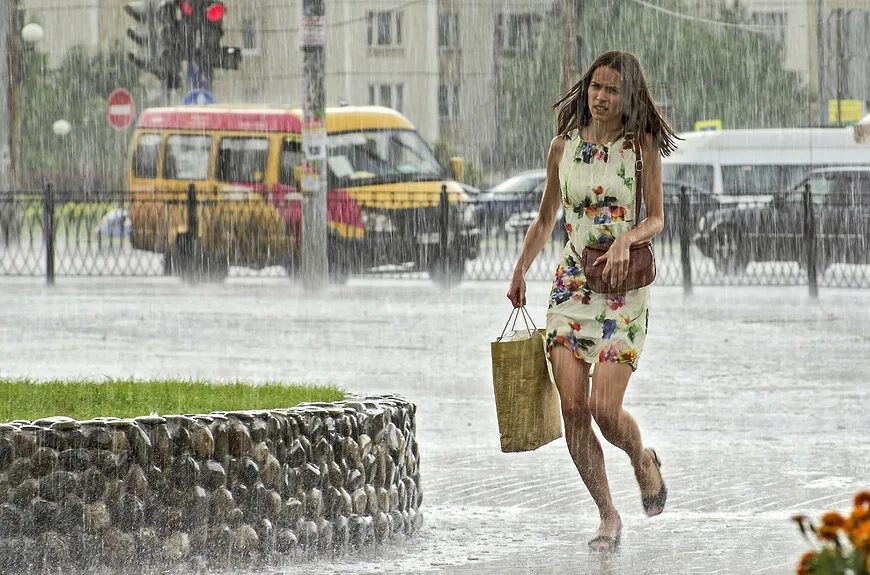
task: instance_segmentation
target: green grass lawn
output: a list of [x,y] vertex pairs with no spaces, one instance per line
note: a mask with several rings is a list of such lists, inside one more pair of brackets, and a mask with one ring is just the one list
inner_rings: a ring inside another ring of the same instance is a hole
[[29,420],[61,415],[83,420],[101,416],[130,417],[152,414],[189,414],[222,411],[285,408],[309,401],[336,401],[344,398],[344,391],[335,387],[294,385],[271,382],[260,384],[242,382],[222,383],[186,380],[61,380],[39,381],[27,379],[0,379],[0,421]]

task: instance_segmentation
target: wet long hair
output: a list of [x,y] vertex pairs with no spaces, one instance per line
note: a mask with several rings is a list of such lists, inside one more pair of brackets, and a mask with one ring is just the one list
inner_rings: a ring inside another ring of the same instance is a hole
[[621,91],[623,133],[646,134],[656,142],[663,157],[667,156],[676,149],[676,140],[680,139],[673,130],[656,105],[651,94],[640,63],[632,53],[624,51],[608,51],[597,57],[578,82],[571,87],[552,107],[557,115],[557,134],[567,138],[570,131],[588,126],[592,118],[588,103],[588,91],[594,71],[602,66],[608,67],[620,74],[621,82]]

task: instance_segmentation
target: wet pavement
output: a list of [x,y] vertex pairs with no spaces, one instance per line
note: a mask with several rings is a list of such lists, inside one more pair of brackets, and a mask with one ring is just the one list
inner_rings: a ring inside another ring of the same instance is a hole
[[[499,450],[489,362],[489,342],[499,334],[510,310],[503,282],[467,282],[451,292],[442,292],[424,280],[357,280],[313,294],[283,280],[232,278],[224,285],[187,286],[168,279],[60,279],[53,289],[34,279],[0,279],[0,375],[36,377],[180,377],[336,384],[353,393],[399,392],[417,403],[425,520],[423,532],[411,540],[355,555],[252,568],[251,573],[290,573],[317,570],[339,573],[588,573],[592,574],[791,573],[805,544],[789,516],[848,508],[855,491],[870,487],[867,445],[870,355],[870,290],[823,290],[819,301],[808,299],[805,288],[699,288],[687,299],[678,287],[653,287],[649,337],[624,403],[639,421],[646,443],[657,448],[671,496],[664,514],[646,519],[627,456],[607,443],[603,444],[612,488],[625,525],[621,552],[604,557],[587,552],[586,541],[597,527],[597,514],[560,440],[532,453],[503,455]],[[548,284],[529,284],[529,310],[543,324]]]

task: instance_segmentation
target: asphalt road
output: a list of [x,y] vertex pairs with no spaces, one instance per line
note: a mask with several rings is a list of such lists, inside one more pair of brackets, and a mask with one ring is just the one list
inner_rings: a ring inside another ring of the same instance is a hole
[[[825,289],[817,302],[806,297],[806,288],[699,288],[687,299],[678,288],[653,286],[649,337],[625,401],[638,420],[647,443],[657,448],[671,495],[665,513],[651,520],[644,516],[627,456],[605,443],[610,482],[626,528],[621,552],[608,558],[588,553],[585,543],[597,526],[597,514],[560,440],[532,453],[506,455],[499,452],[489,360],[489,342],[498,335],[510,310],[502,282],[468,282],[446,293],[424,280],[357,280],[311,293],[283,279],[233,278],[223,285],[186,286],[170,279],[60,279],[52,289],[33,278],[0,280],[0,376],[61,377],[181,377],[337,384],[354,393],[398,392],[417,403],[426,526],[416,538],[365,553],[302,563],[251,567],[250,573],[293,573],[320,569],[340,573],[591,573],[595,574],[790,573],[806,544],[788,517],[799,512],[815,516],[828,509],[847,509],[856,490],[870,488],[867,445],[870,356],[870,291]],[[530,312],[543,324],[548,284],[530,283]]]

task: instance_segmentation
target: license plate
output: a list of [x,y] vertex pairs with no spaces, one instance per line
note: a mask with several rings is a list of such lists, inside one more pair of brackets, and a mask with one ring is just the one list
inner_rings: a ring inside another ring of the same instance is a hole
[[[419,233],[417,236],[417,243],[426,245],[439,244],[441,240],[441,236],[440,232],[426,232],[424,233]],[[452,241],[452,234],[448,233],[448,242]]]

